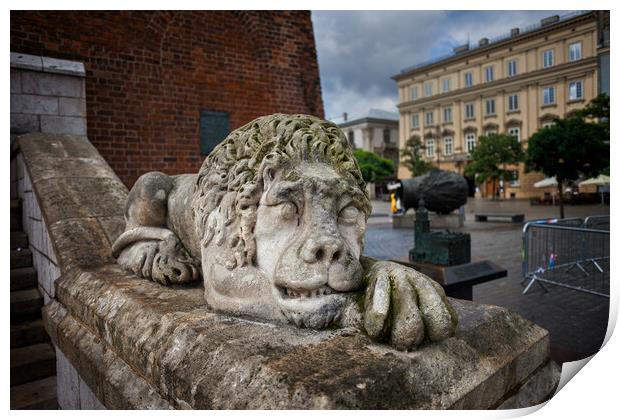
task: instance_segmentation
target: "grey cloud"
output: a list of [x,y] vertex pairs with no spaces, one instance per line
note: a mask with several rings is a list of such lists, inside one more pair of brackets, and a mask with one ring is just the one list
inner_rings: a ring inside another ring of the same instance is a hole
[[312,13],[321,76],[323,95],[327,117],[337,117],[346,111],[352,114],[362,114],[372,107],[394,112],[397,98],[395,82],[389,78],[404,68],[444,53],[450,52],[452,47],[467,42],[468,32],[471,41],[475,42],[482,37],[492,38],[509,31],[511,27],[529,25],[541,18],[558,12],[540,11],[463,11],[459,12],[449,11],[317,11]]

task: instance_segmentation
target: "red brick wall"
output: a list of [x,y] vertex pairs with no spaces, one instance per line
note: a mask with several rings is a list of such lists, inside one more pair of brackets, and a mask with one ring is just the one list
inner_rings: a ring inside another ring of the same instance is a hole
[[256,117],[276,112],[291,113],[306,113],[323,117],[323,108],[312,24],[309,11],[280,12],[228,11],[189,12],[143,11],[104,12],[90,11],[43,12],[35,11],[11,11],[11,51],[82,61],[87,69],[86,86],[88,128],[89,138],[123,181],[130,187],[143,172],[158,170],[171,174],[196,172],[205,156],[200,156],[199,115],[201,109],[229,112],[232,130]]

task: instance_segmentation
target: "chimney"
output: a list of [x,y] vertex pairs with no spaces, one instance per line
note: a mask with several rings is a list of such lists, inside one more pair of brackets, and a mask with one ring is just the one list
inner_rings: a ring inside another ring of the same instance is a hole
[[343,114],[343,120],[346,122],[348,119],[348,114],[349,113],[345,112]]
[[520,31],[520,30],[517,26],[516,28],[512,28],[510,31],[511,38],[512,37],[519,35]]
[[540,21],[541,25],[542,26],[546,26],[555,23],[559,21],[559,15],[554,15],[543,19]]
[[469,44],[464,44],[460,46],[458,46],[453,48],[453,53],[456,54],[457,54],[468,51],[469,49]]

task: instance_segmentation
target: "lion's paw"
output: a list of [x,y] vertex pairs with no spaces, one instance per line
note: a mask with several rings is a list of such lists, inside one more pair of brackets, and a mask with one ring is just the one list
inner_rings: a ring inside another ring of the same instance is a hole
[[154,281],[163,285],[182,284],[190,283],[199,279],[200,274],[199,265],[189,254],[176,238],[171,238],[163,241],[143,241],[133,244],[122,251],[118,258],[118,263],[125,269],[141,277]]

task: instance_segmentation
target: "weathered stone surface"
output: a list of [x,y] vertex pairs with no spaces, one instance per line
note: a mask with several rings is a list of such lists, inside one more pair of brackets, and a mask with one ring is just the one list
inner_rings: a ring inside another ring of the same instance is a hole
[[34,72],[27,71],[22,73],[22,93],[51,96],[76,97],[83,97],[83,79],[68,75]]
[[70,98],[61,97],[59,100],[59,114],[65,116],[86,117],[86,103],[85,99],[81,98]]
[[42,70],[42,57],[38,56],[14,52],[10,52],[10,62],[11,68],[16,68],[39,71]]
[[85,71],[84,64],[80,62],[73,61],[53,58],[51,57],[42,57],[42,66],[44,72],[70,75],[77,76],[86,76]]
[[[124,186],[118,179],[98,177],[90,177],[86,175],[82,177],[50,178],[43,179],[36,183],[34,187],[38,196],[47,203],[42,208],[47,224],[52,225],[60,220],[103,216],[123,216],[123,208],[120,204],[126,196],[126,191]],[[101,196],[105,196],[109,199],[102,203]],[[96,172],[94,169],[91,173]]]
[[56,255],[63,270],[73,266],[91,267],[106,264],[114,261],[107,236],[98,222],[96,218],[79,218],[77,219],[60,220],[49,226],[49,231],[54,243],[56,250]]
[[87,130],[86,125],[86,118],[81,117],[61,116],[41,115],[40,118],[42,132],[60,134],[65,134],[86,135]]
[[97,158],[101,158],[98,152],[85,136],[65,134],[30,133],[19,137],[19,147],[23,154],[26,161],[26,165],[29,169],[37,167],[36,163],[40,157],[55,157],[59,158],[68,157]]
[[45,321],[53,339],[72,362],[98,398],[109,408],[110,397],[115,408],[130,408],[130,396],[120,394],[133,391],[116,380],[102,380],[102,374],[134,382],[139,376],[130,375],[123,364],[102,362],[104,355],[125,361],[146,383],[149,395],[158,395],[173,407],[219,408],[492,408],[501,402],[503,397],[527,379],[548,357],[548,332],[501,308],[451,300],[461,320],[455,336],[437,343],[428,343],[414,352],[401,352],[374,342],[352,329],[318,331],[229,317],[211,312],[204,304],[201,287],[170,289],[124,273],[115,265],[87,272],[77,270],[64,276],[57,284],[57,300],[45,309]]
[[510,396],[501,404],[496,408],[501,409],[513,409],[541,403],[550,398],[556,390],[560,377],[561,370],[557,364],[553,361],[549,362],[534,372],[517,391],[515,394]]
[[58,115],[58,98],[54,97],[23,94],[11,94],[10,103],[10,107],[11,113],[48,115]]

